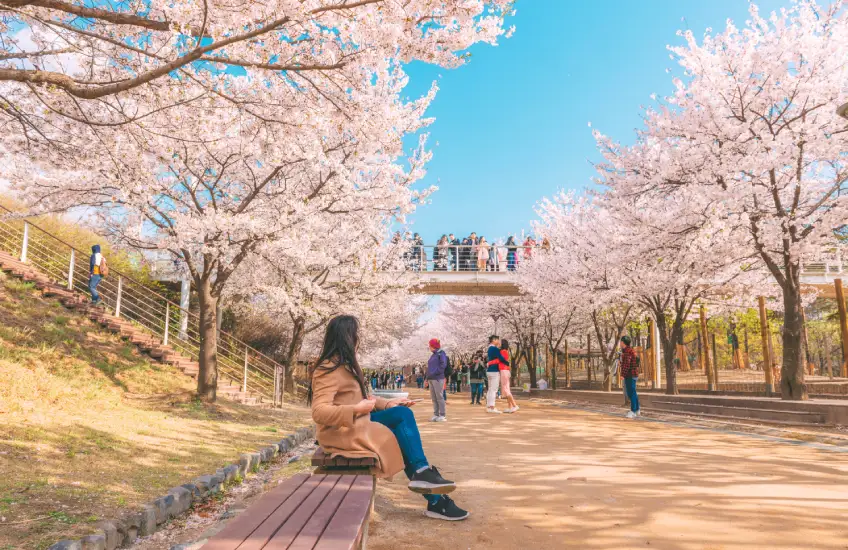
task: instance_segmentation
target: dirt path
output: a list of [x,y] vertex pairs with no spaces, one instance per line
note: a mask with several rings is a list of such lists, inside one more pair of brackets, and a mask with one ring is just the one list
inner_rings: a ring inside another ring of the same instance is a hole
[[822,450],[799,444],[795,445],[756,435],[738,435],[648,421],[634,421],[610,415],[525,402],[517,415],[487,415],[482,407],[471,407],[464,396],[449,396],[448,423],[430,423],[430,402],[418,404],[416,412],[428,458],[460,486],[452,497],[473,513],[471,519],[460,523],[440,522],[423,517],[424,499],[407,491],[405,478],[379,482],[375,518],[371,525],[369,550],[542,549],[574,548],[607,549],[649,548],[674,550],[705,549],[848,549],[848,453]]

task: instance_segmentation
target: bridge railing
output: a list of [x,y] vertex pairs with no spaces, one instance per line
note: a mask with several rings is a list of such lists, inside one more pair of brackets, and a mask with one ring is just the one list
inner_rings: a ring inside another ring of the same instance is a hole
[[[109,277],[102,279],[97,289],[106,308],[117,317],[126,319],[160,339],[163,345],[167,345],[193,360],[198,361],[200,347],[199,316],[175,303],[147,285],[115,269],[110,269]],[[44,230],[29,219],[16,218],[11,210],[0,205],[0,212],[8,215],[0,217],[0,249],[37,269],[61,286],[84,294],[88,292],[90,252],[81,250]],[[241,391],[250,393],[267,402],[283,403],[284,366],[226,332],[219,330],[217,356],[219,380],[241,387]]]
[[508,273],[516,270],[521,263],[531,258],[542,251],[544,247],[537,245],[525,245],[521,244],[511,245],[496,244],[474,245],[433,245],[411,244],[408,250],[402,254],[402,261],[405,268],[412,271],[429,272],[499,272]]

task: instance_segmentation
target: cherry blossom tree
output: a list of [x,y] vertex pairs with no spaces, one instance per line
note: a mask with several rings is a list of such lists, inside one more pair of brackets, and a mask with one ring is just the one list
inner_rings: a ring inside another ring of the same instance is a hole
[[[106,232],[138,249],[166,251],[186,266],[200,297],[201,346],[198,394],[206,400],[216,398],[216,311],[219,300],[245,261],[257,255],[296,262],[304,234],[328,235],[328,228],[362,224],[355,233],[382,239],[385,219],[402,220],[430,190],[414,191],[410,186],[422,176],[429,154],[424,133],[411,153],[404,150],[403,137],[419,132],[431,122],[423,115],[436,90],[413,102],[400,99],[407,80],[402,63],[418,60],[454,68],[466,59],[465,49],[476,42],[494,42],[502,33],[507,1],[449,2],[418,0],[407,3],[280,0],[272,5],[205,3],[85,6],[60,1],[0,1],[4,26],[0,30],[0,123],[4,127],[1,177],[6,177],[36,211],[55,211],[86,207]],[[13,28],[27,28],[35,49],[28,51]]]
[[848,15],[841,0],[824,7],[812,1],[802,0],[790,8],[763,17],[755,5],[750,6],[750,18],[742,29],[730,22],[723,33],[708,31],[699,42],[691,32],[681,33],[686,45],[669,48],[685,74],[675,81],[675,91],[655,110],[649,110],[640,143],[653,162],[629,163],[641,170],[626,193],[653,193],[668,197],[676,194],[680,213],[695,213],[691,232],[703,225],[712,226],[714,234],[734,232],[735,246],[749,250],[764,265],[781,290],[784,314],[781,395],[786,399],[807,399],[802,344],[803,328],[801,270],[804,260],[818,256],[835,242],[835,232],[843,228],[848,215],[847,168],[844,155],[847,124],[835,111],[844,100],[848,49]]

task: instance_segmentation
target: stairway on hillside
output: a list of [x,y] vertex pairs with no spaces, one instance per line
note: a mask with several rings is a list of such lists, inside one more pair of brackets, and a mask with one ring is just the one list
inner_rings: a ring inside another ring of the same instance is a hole
[[[83,295],[55,283],[48,277],[32,266],[22,262],[4,251],[0,251],[0,270],[24,281],[33,283],[36,288],[42,291],[42,296],[56,298],[68,309],[79,311],[108,330],[131,342],[152,358],[162,363],[171,365],[182,371],[186,375],[196,379],[199,372],[199,363],[183,355],[169,345],[165,345],[148,332],[129,321],[116,317],[103,308],[91,306],[87,295]],[[217,389],[217,395],[249,405],[265,406],[258,397],[248,392],[241,392],[242,388],[219,378]]]

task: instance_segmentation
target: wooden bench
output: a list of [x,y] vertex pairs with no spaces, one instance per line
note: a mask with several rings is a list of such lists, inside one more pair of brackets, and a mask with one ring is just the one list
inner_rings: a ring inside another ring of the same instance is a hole
[[316,467],[315,473],[329,473],[355,475],[368,475],[377,465],[376,459],[372,458],[358,458],[332,457],[319,447],[313,455],[311,462],[312,466]]
[[268,492],[246,510],[232,520],[216,535],[203,546],[203,550],[257,550],[261,549],[312,550],[347,550],[364,549],[367,541],[368,525],[374,498],[374,477],[369,474],[360,475],[327,474],[317,473],[312,475],[298,474]]

